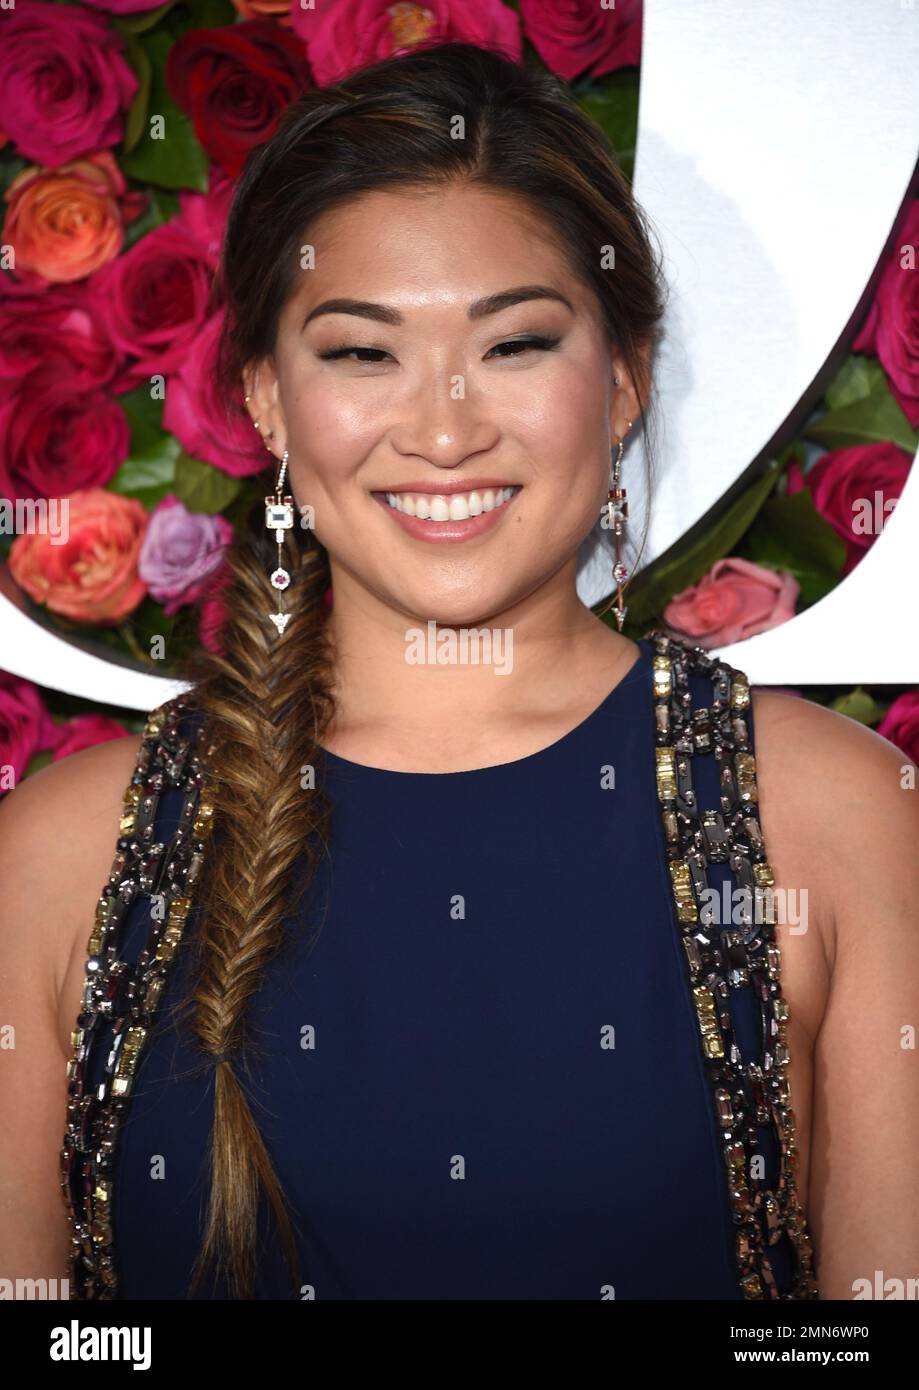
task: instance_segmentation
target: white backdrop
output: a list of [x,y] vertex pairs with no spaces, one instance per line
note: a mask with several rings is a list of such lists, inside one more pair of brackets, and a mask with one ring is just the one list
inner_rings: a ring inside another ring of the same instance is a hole
[[[851,336],[850,326],[910,184],[919,151],[919,8],[900,0],[646,0],[635,190],[664,248],[670,296],[666,346],[656,364],[662,428],[646,560],[663,553],[720,499],[730,485],[763,458],[789,418],[800,419],[823,367]],[[914,467],[900,501],[865,559],[829,596],[779,628],[718,650],[757,683],[919,682],[919,630],[913,540],[919,533],[919,468]],[[104,662],[36,625],[0,592],[0,666],[45,685],[104,702],[147,711],[181,688],[166,679]],[[610,593],[608,537],[598,530],[582,548],[578,593],[591,605]],[[644,507],[640,435],[626,455],[624,478],[636,518]],[[912,618],[889,603],[890,593],[911,595]]]

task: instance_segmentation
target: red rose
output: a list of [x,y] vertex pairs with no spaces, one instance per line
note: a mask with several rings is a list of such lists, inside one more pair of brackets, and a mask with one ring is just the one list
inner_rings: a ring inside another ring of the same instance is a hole
[[0,395],[4,396],[32,370],[56,358],[72,376],[81,378],[88,390],[115,382],[112,389],[127,389],[116,380],[122,361],[107,335],[87,292],[89,281],[36,288],[15,287],[6,276],[0,282]]
[[913,428],[919,427],[919,269],[916,262],[916,254],[919,243],[919,199],[913,199],[892,253],[880,277],[874,299],[864,324],[852,345],[853,351],[872,353],[877,355],[890,381],[891,389]]
[[130,448],[130,430],[122,406],[99,389],[88,388],[83,376],[65,371],[55,362],[31,372],[0,406],[0,495],[11,499],[61,497],[79,489],[107,484],[127,456]]
[[266,465],[267,460],[264,445],[253,429],[249,416],[240,408],[228,419],[226,400],[217,383],[216,354],[223,315],[223,310],[210,319],[199,334],[195,351],[187,353],[177,374],[168,379],[162,427],[176,436],[189,454],[198,459],[207,461],[231,475],[238,477],[259,473]]
[[10,790],[21,778],[34,755],[51,747],[56,740],[56,731],[39,689],[32,683],[4,671],[0,671],[0,794]]
[[269,19],[241,21],[223,28],[193,30],[181,37],[170,51],[166,69],[167,86],[178,105],[192,118],[196,135],[209,156],[234,178],[240,173],[250,149],[270,138],[284,109],[310,85],[309,71],[301,42]]
[[793,617],[800,586],[792,575],[774,571],[737,557],[727,557],[716,562],[710,571],[696,584],[676,594],[664,610],[663,616],[680,640],[691,639],[694,644],[713,651],[779,625]]
[[128,388],[148,379],[154,374],[175,372],[205,323],[212,276],[204,247],[191,235],[178,217],[146,234],[133,247],[97,272],[88,283],[97,315],[105,323],[113,343],[122,354],[133,359],[128,372]]
[[903,751],[915,763],[919,766],[919,690],[910,690],[895,699],[887,713],[877,726],[877,732]]
[[569,81],[587,72],[594,78],[622,67],[640,64],[643,11],[642,0],[618,0],[614,8],[604,9],[594,0],[519,0],[525,33],[549,70]]
[[880,532],[902,491],[912,463],[911,456],[893,443],[884,442],[878,444],[852,447],[828,453],[817,459],[805,476],[795,460],[788,470],[788,494],[793,495],[806,485],[811,491],[815,507],[845,542],[848,554],[842,575],[847,575],[855,566]]

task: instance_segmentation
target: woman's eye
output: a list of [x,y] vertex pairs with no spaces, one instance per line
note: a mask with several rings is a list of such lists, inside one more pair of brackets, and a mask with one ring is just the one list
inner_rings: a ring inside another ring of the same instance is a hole
[[[511,357],[521,355],[521,350],[529,348],[546,351],[556,348],[561,340],[558,336],[552,337],[535,336],[527,338],[509,340],[496,346],[492,351],[502,357]],[[511,351],[505,352],[499,349],[511,349]]]
[[369,359],[365,357],[356,360],[374,363],[389,355],[383,350],[367,347],[350,347],[346,345],[342,345],[319,352],[318,356],[323,360],[336,360],[350,357],[354,354],[377,354]]
[[[524,338],[509,340],[497,345],[486,355],[486,359],[493,354],[501,358],[521,356],[526,349],[546,351],[556,348],[561,340],[559,336],[551,337],[538,335]],[[358,347],[341,344],[318,352],[319,359],[327,361],[349,359],[366,364],[377,364],[391,355],[384,350],[368,347]]]

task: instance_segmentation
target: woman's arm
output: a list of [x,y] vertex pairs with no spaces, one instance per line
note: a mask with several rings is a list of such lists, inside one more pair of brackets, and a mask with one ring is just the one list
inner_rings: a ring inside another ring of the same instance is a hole
[[818,841],[815,865],[832,908],[835,956],[825,1014],[815,1042],[812,1153],[807,1211],[817,1253],[817,1279],[822,1299],[882,1298],[884,1280],[919,1280],[919,850],[919,772],[907,756],[870,729],[805,701],[808,792]]
[[[140,741],[133,737],[98,745],[41,770],[0,801],[0,1165],[0,1278],[13,1281],[66,1278],[70,1235],[60,1183],[59,1158],[66,1125],[67,1085],[67,1035],[76,1023],[82,991],[82,971],[97,900],[114,858],[123,794],[133,771]],[[25,1291],[17,1295],[15,1282],[9,1296],[28,1297]]]

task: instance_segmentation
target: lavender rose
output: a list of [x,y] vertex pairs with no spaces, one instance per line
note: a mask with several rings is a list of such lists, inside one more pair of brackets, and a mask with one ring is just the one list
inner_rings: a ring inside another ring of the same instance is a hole
[[151,516],[138,562],[138,572],[154,598],[163,603],[166,615],[172,615],[182,606],[195,602],[207,587],[207,581],[222,564],[224,548],[234,535],[232,525],[222,516],[189,512],[177,497],[171,494],[161,501]]

